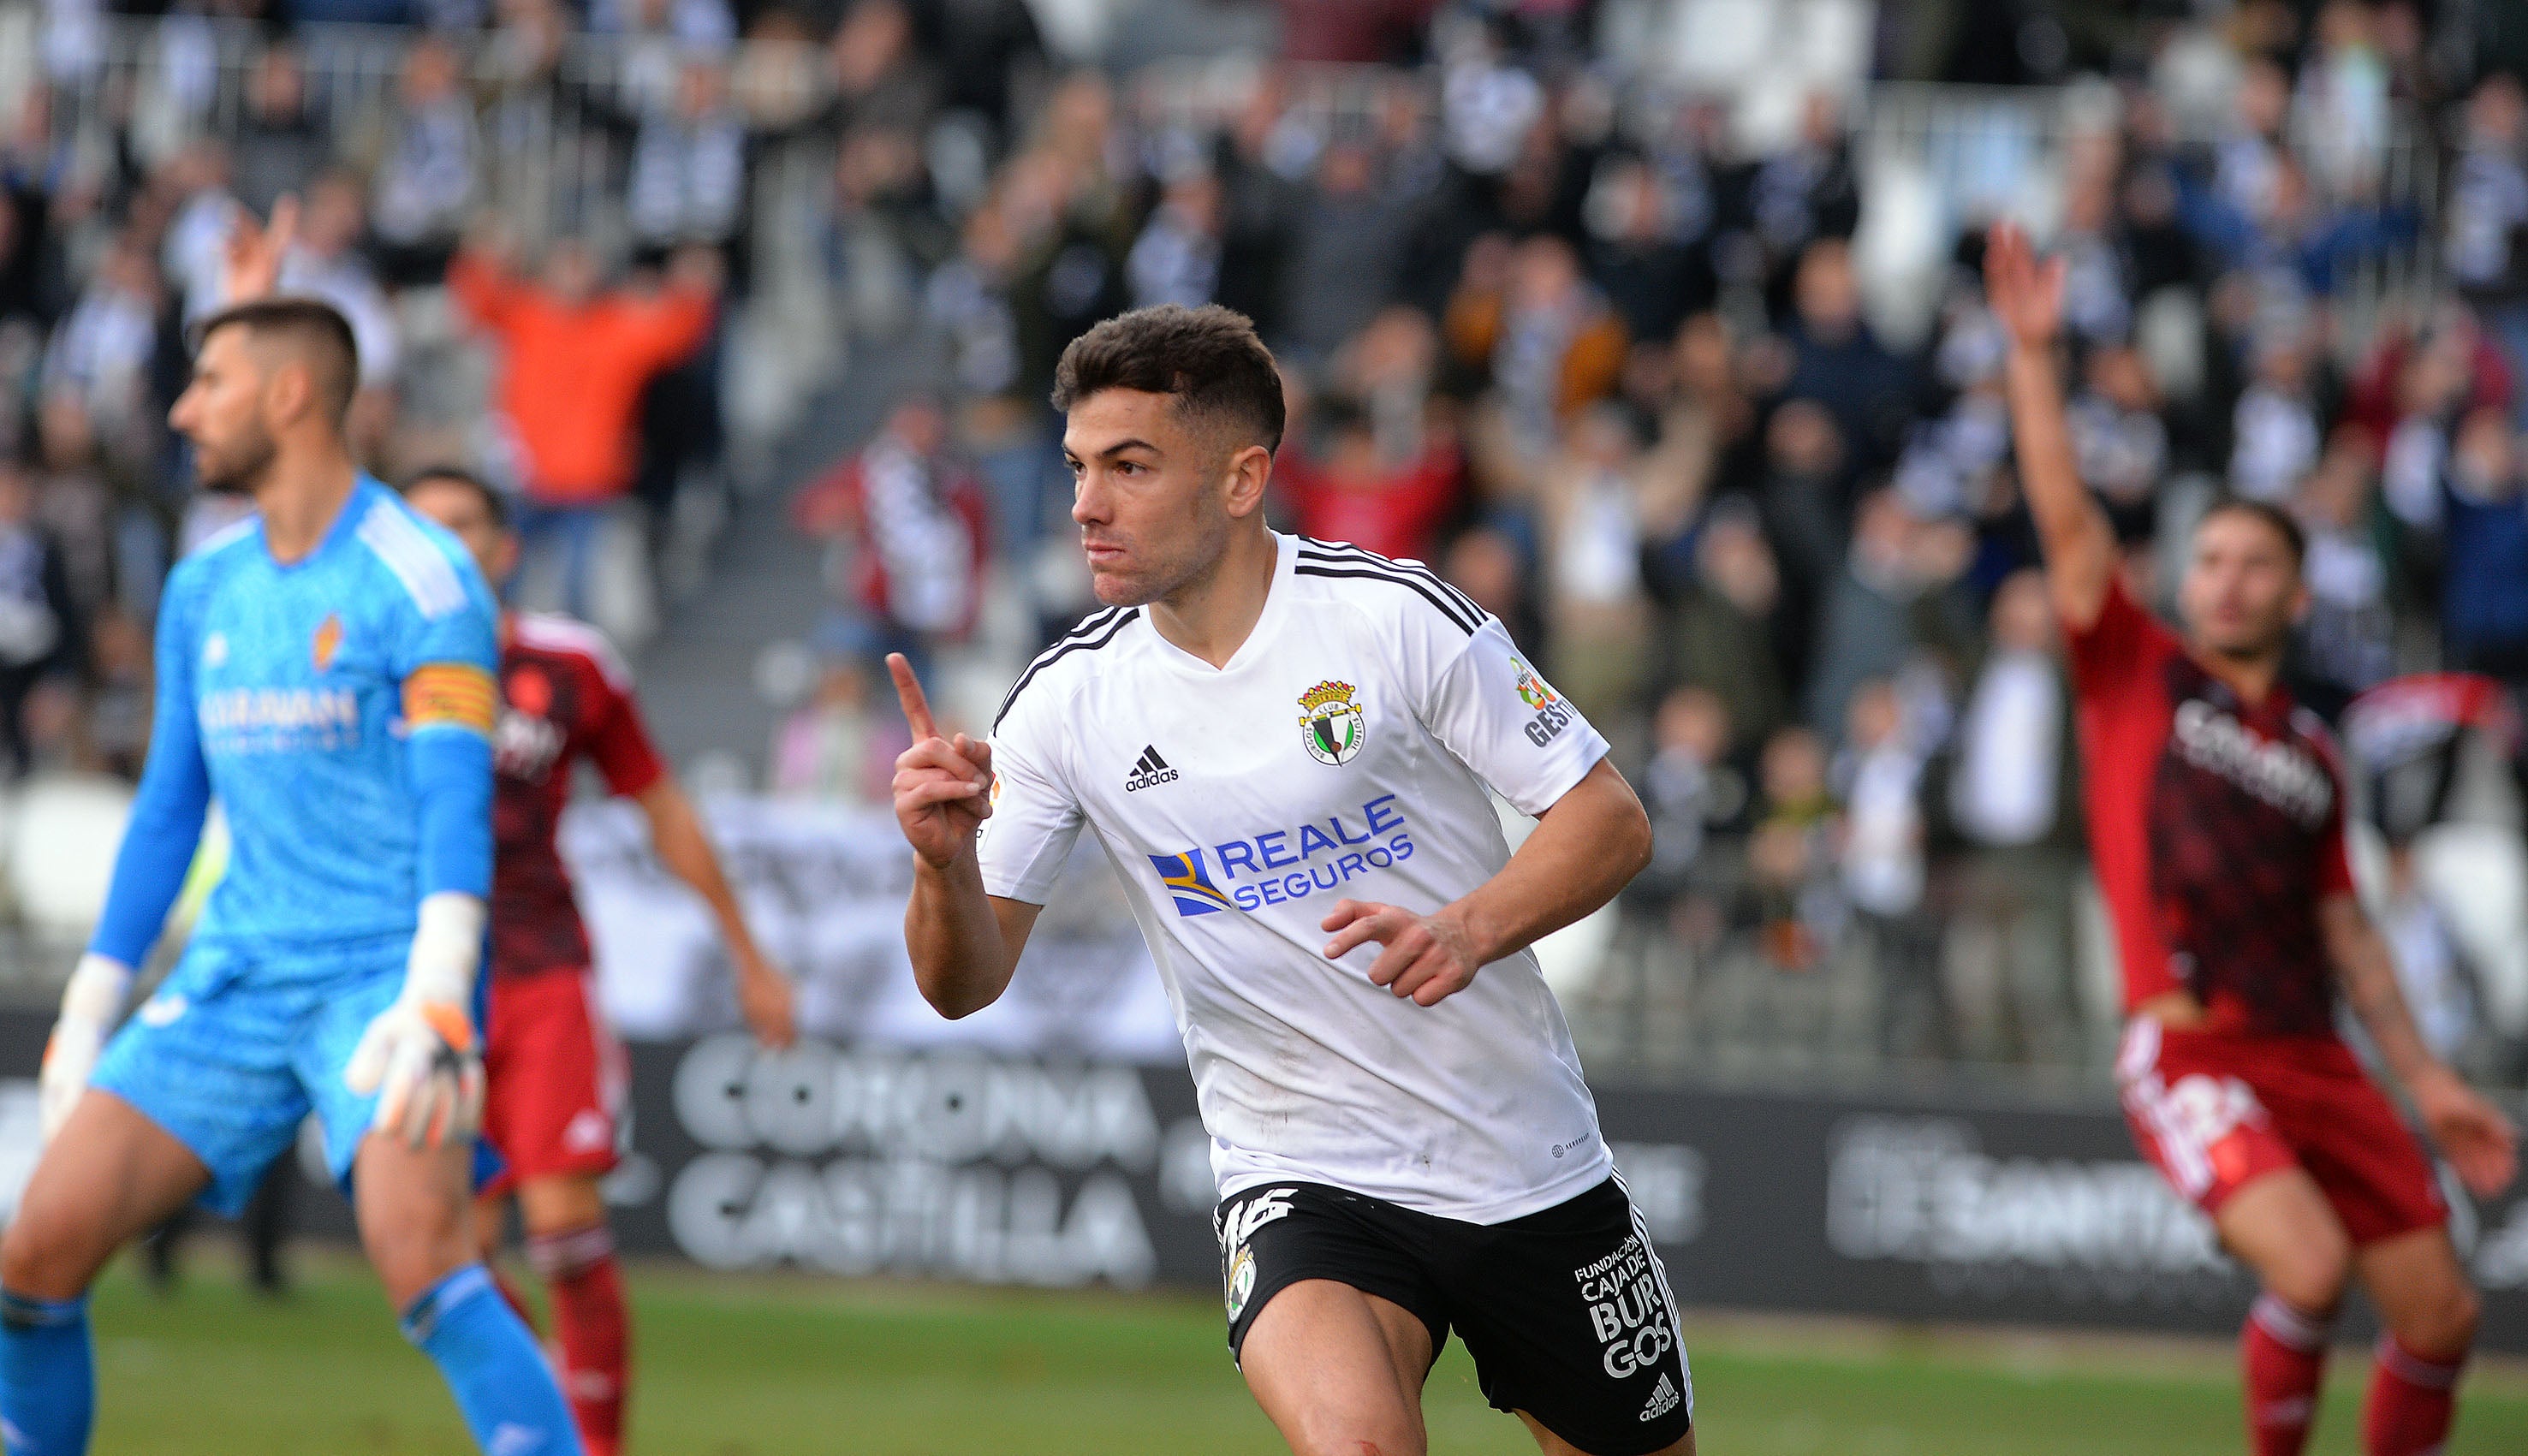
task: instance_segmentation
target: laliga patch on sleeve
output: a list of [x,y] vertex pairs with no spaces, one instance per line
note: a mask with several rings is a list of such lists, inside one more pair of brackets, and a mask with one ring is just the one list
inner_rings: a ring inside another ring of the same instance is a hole
[[498,704],[497,690],[489,672],[468,663],[441,662],[421,665],[406,678],[402,686],[402,712],[408,731],[437,726],[456,726],[489,735],[494,725]]

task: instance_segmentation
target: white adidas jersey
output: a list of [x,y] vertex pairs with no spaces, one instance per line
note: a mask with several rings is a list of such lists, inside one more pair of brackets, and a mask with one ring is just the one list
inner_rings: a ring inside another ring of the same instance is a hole
[[1259,622],[1224,669],[1167,643],[1140,608],[1097,612],[1035,660],[1010,693],[993,731],[995,809],[979,836],[981,876],[990,895],[1043,904],[1082,824],[1094,832],[1118,871],[1168,990],[1189,1059],[1222,1196],[1276,1179],[1320,1182],[1454,1220],[1493,1224],[1559,1204],[1606,1179],[1612,1166],[1568,1030],[1531,952],[1486,965],[1467,988],[1427,1009],[1368,982],[1375,941],[1331,963],[1321,921],[1344,897],[1434,912],[1498,873],[1509,857],[1486,785],[1527,813],[1542,813],[1606,754],[1607,743],[1524,662],[1502,626],[1425,569],[1354,548],[1278,535],[1279,564]]

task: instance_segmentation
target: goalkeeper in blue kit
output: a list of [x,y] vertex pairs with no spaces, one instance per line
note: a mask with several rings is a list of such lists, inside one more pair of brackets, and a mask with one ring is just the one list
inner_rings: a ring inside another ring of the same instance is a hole
[[[321,1119],[328,1166],[351,1196],[362,1241],[413,1341],[438,1364],[480,1446],[500,1456],[579,1456],[564,1398],[527,1328],[493,1288],[469,1225],[473,1140],[485,1090],[474,997],[492,862],[495,604],[463,547],[352,464],[342,428],[356,377],[353,338],[340,314],[315,300],[260,296],[210,317],[171,425],[192,442],[204,488],[251,494],[258,514],[206,543],[169,576],[157,624],[156,713],[149,754],[100,922],[66,993],[39,1083],[47,1143],[0,1250],[0,1430],[8,1456],[75,1456],[86,1449],[95,1397],[84,1295],[115,1249],[193,1199],[235,1213],[311,1111]],[[232,858],[177,967],[111,1040],[130,983],[179,892],[214,796],[228,818]]]

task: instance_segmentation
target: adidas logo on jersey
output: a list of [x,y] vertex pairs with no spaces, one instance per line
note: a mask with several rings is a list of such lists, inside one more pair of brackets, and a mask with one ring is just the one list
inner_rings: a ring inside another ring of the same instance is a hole
[[1644,1423],[1659,1419],[1676,1408],[1682,1398],[1668,1373],[1662,1372],[1649,1403],[1637,1419]]
[[1178,771],[1169,765],[1153,747],[1147,745],[1124,785],[1129,793],[1175,781],[1179,776]]

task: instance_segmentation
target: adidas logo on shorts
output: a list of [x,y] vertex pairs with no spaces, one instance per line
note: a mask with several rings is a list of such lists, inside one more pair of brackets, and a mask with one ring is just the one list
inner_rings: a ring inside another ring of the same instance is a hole
[[1124,785],[1128,793],[1175,781],[1180,776],[1151,746],[1146,747]]
[[1649,1403],[1637,1419],[1641,1422],[1646,1423],[1662,1417],[1674,1409],[1681,1401],[1680,1394],[1668,1374],[1662,1372]]

